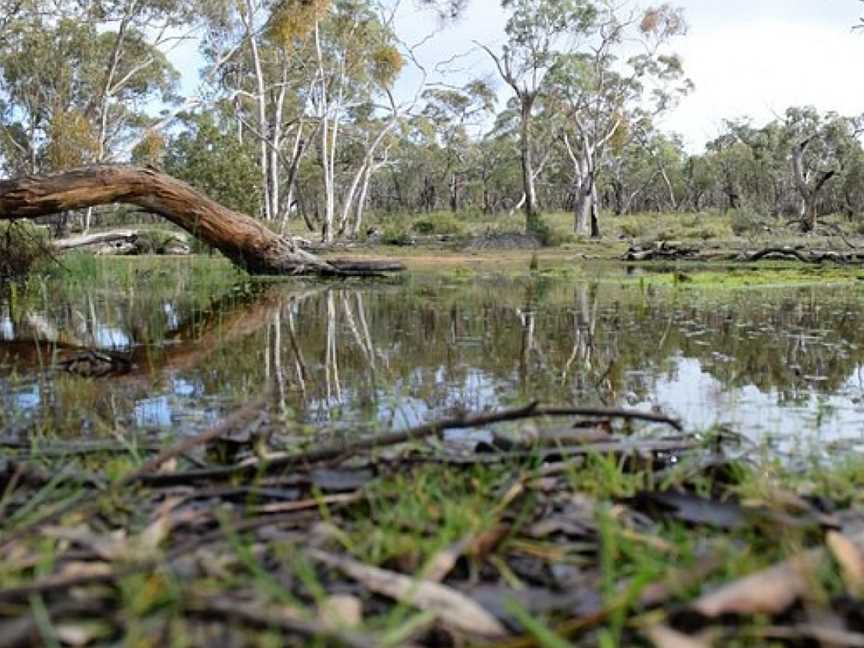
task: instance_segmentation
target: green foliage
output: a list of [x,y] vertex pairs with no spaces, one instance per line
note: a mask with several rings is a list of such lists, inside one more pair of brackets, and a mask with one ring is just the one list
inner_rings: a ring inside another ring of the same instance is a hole
[[759,233],[765,228],[764,220],[754,209],[743,207],[735,210],[730,213],[731,223],[731,228],[734,234],[738,236],[745,236]]
[[48,246],[48,234],[47,230],[23,221],[0,223],[0,281],[25,276],[41,264],[45,264],[51,260],[51,252]]
[[404,226],[392,224],[384,228],[381,234],[381,242],[388,245],[403,246],[414,245],[414,238]]
[[184,120],[186,129],[169,142],[164,162],[166,172],[188,182],[218,202],[230,208],[252,215],[259,214],[261,201],[258,179],[259,175],[255,162],[254,154],[233,135],[222,131],[211,113],[196,115],[185,115]]
[[466,231],[465,225],[453,214],[444,212],[433,214],[415,221],[412,225],[412,229],[419,234],[428,235],[444,235],[461,236],[465,235]]
[[[129,141],[147,121],[146,111],[149,104],[157,102],[171,103],[179,76],[162,52],[150,44],[146,30],[138,28],[138,14],[128,15],[122,37],[114,30],[116,23],[107,28],[92,16],[80,21],[69,13],[55,20],[36,14],[29,19],[16,21],[5,33],[6,47],[0,48],[0,76],[6,110],[0,111],[0,125],[11,132],[13,139],[3,138],[0,158],[10,172],[62,169],[104,159]],[[161,2],[158,8],[147,2],[139,2],[130,11],[147,13],[139,16],[153,21],[154,12],[168,14],[173,3]],[[112,82],[110,100],[104,99],[106,83]],[[106,129],[101,126],[104,113]],[[106,20],[118,20],[105,15]]]

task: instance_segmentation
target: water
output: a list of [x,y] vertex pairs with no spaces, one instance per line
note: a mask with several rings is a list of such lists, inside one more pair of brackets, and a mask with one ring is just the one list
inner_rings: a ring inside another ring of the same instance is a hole
[[[318,284],[298,281],[228,290],[222,287],[194,291],[172,276],[135,278],[122,289],[68,290],[56,283],[25,299],[8,295],[0,301],[0,424],[7,428],[33,421],[72,437],[130,433],[183,434],[198,432],[241,404],[262,396],[274,401],[288,428],[301,431],[312,426],[350,431],[382,426],[403,427],[458,410],[481,410],[539,400],[556,404],[620,406],[657,410],[681,418],[691,431],[723,425],[756,439],[779,439],[792,448],[849,447],[864,441],[864,290],[855,286],[704,290],[690,287],[653,288],[621,270],[594,277],[414,274],[398,282]],[[73,376],[59,366],[87,349],[113,349],[131,358],[132,371],[103,378]]]

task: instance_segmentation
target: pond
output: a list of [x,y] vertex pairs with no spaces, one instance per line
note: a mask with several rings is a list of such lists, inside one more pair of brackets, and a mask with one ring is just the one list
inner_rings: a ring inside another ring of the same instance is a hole
[[854,284],[706,289],[685,283],[654,281],[655,274],[630,275],[621,266],[575,272],[414,272],[396,280],[320,283],[297,280],[254,284],[215,261],[164,261],[152,265],[113,260],[88,262],[96,279],[39,281],[6,291],[0,301],[0,422],[7,431],[37,426],[70,437],[100,437],[118,433],[183,435],[199,431],[252,398],[272,400],[289,429],[325,428],[350,433],[375,427],[400,428],[459,410],[482,410],[539,400],[555,404],[618,406],[659,411],[682,419],[688,431],[723,426],[762,442],[803,450],[847,448],[864,440],[864,289]]

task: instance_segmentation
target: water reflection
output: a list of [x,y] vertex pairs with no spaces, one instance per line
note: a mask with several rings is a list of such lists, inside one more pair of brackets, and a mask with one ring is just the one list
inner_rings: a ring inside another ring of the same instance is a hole
[[[302,423],[350,428],[378,422],[404,427],[446,412],[505,406],[537,398],[552,402],[656,408],[681,417],[694,430],[722,423],[756,436],[771,435],[814,441],[861,437],[864,394],[864,329],[861,325],[862,292],[848,288],[768,289],[702,293],[695,289],[653,290],[635,283],[581,282],[543,278],[484,278],[465,285],[434,276],[417,276],[400,285],[310,286],[289,284],[216,298],[206,307],[185,302],[181,296],[158,303],[111,294],[53,299],[51,303],[15,309],[0,303],[0,423],[23,417],[47,420],[72,432],[101,426],[191,433],[212,423],[225,411],[254,396],[269,393],[286,418]],[[67,354],[91,348],[127,350],[134,369],[125,375],[95,380],[71,376],[54,369]]]

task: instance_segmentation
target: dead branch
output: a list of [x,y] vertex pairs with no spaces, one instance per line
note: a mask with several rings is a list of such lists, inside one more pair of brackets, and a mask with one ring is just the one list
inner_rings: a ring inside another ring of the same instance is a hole
[[[167,219],[209,245],[219,250],[235,264],[253,274],[267,275],[302,274],[335,275],[368,275],[370,270],[355,262],[350,270],[343,269],[301,249],[292,240],[275,233],[253,218],[222,206],[185,183],[151,168],[106,165],[86,167],[46,176],[27,176],[0,182],[0,220],[40,217],[66,211],[116,203],[135,205]],[[371,271],[379,272],[378,265],[372,264]]]

